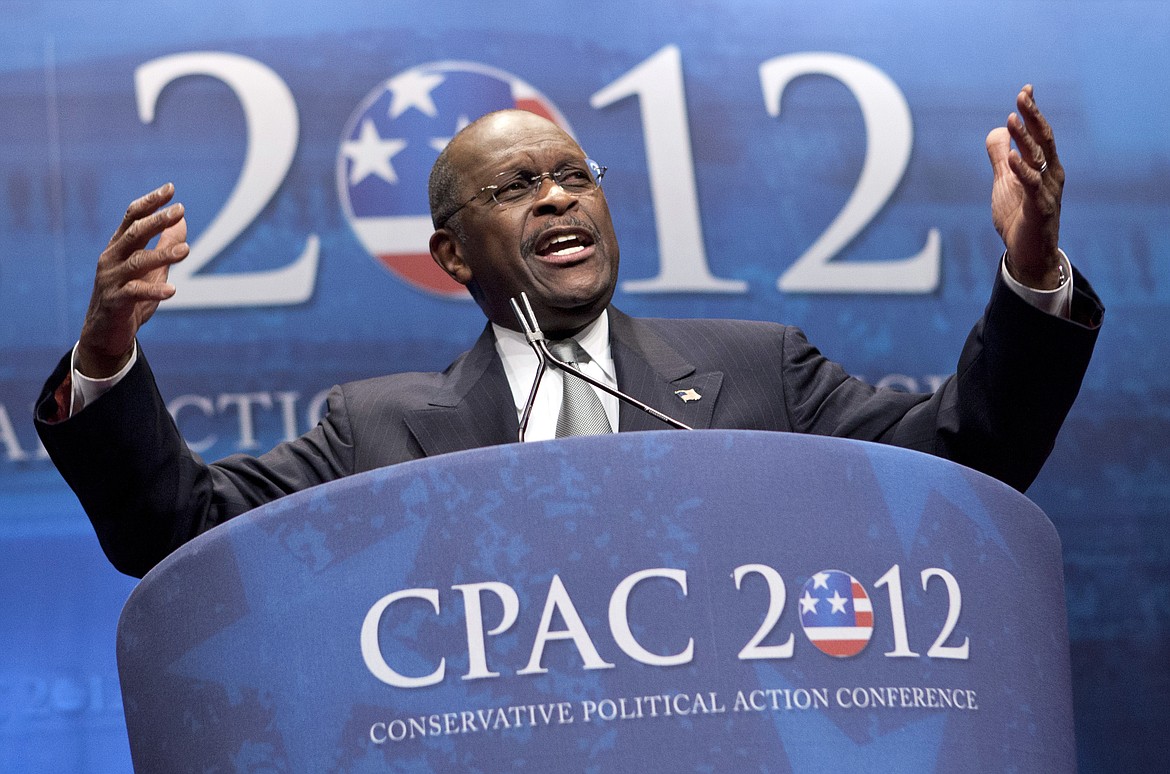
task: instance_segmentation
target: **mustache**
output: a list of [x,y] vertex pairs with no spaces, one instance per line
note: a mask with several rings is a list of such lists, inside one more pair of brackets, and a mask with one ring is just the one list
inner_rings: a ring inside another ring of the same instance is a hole
[[587,232],[594,244],[598,244],[601,240],[600,234],[597,228],[591,223],[575,216],[569,215],[547,224],[537,232],[521,241],[520,250],[523,255],[534,255],[535,247],[550,230],[559,229],[568,227],[577,228]]

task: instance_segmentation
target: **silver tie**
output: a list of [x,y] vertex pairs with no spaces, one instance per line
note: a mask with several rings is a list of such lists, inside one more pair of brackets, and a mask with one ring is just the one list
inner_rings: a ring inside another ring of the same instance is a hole
[[[563,372],[563,401],[556,428],[556,438],[583,435],[609,434],[613,431],[603,406],[593,387],[573,374]],[[575,339],[549,342],[549,349],[557,358],[579,368],[591,359]]]

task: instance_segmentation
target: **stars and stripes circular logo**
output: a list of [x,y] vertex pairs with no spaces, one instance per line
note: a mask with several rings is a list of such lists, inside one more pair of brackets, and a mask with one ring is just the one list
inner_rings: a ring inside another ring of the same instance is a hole
[[826,570],[814,574],[804,585],[799,600],[801,624],[808,639],[821,651],[831,656],[846,657],[857,655],[867,646],[873,631],[873,610],[870,598],[862,584],[848,573],[837,570]]
[[429,252],[429,239],[433,231],[429,215],[427,182],[431,168],[440,151],[456,132],[487,112],[511,108],[524,109],[552,120],[572,136],[571,128],[552,102],[530,85],[511,74],[473,62],[447,61],[423,64],[393,76],[369,92],[347,121],[337,157],[337,181],[342,209],[359,240],[368,253],[392,273],[418,289],[445,297],[468,298],[466,290],[434,263]]

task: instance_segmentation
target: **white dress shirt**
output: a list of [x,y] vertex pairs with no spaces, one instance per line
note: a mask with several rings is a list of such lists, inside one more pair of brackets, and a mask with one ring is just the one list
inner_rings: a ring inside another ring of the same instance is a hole
[[[502,360],[519,418],[527,401],[537,371],[538,361],[524,334],[493,324],[496,341],[496,349]],[[530,418],[525,437],[526,441],[554,439],[563,396],[563,376],[560,370],[549,366],[543,375]],[[573,337],[591,358],[588,363],[578,365],[578,369],[616,389],[617,383],[610,347],[608,312],[604,311],[597,319]],[[618,399],[591,385],[600,399],[612,429],[617,430],[619,403]]]

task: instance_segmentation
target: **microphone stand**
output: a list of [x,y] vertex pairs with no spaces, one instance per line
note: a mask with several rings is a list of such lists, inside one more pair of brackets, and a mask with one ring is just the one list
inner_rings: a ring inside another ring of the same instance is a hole
[[514,296],[509,300],[514,313],[529,344],[535,352],[538,362],[537,371],[519,422],[518,442],[524,443],[526,431],[534,405],[539,386],[547,366],[547,358],[545,352],[547,346],[545,338],[537,323],[536,318],[525,293],[521,292],[521,298],[526,308],[527,317]]
[[549,349],[546,338],[540,328],[534,312],[525,293],[521,291],[520,298],[523,303],[523,309],[515,298],[510,299],[511,306],[525,336],[537,357],[538,365],[536,376],[520,419],[519,441],[523,443],[527,426],[543,374],[549,363],[563,371],[571,374],[626,403],[635,407],[676,429],[689,430],[693,428],[669,416],[583,372],[570,364],[557,358]]

